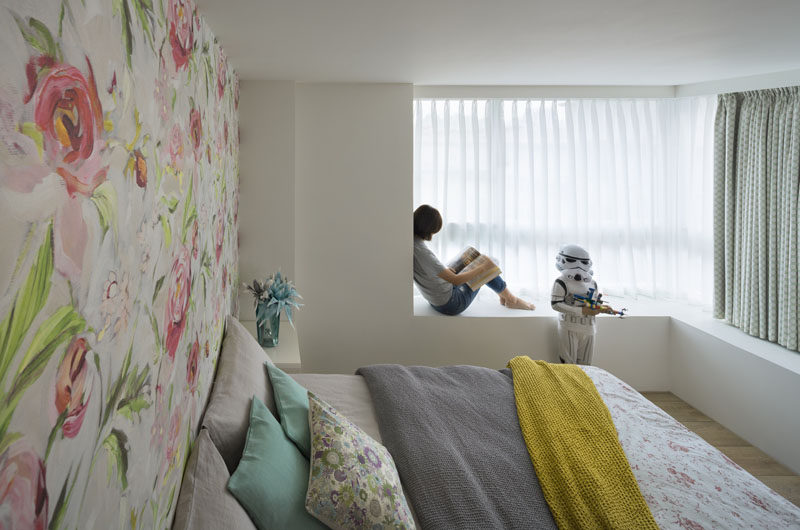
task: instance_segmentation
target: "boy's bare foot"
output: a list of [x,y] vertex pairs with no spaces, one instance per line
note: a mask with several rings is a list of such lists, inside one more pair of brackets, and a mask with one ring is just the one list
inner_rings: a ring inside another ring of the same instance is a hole
[[501,297],[500,300],[500,304],[504,306],[506,306],[506,299]]

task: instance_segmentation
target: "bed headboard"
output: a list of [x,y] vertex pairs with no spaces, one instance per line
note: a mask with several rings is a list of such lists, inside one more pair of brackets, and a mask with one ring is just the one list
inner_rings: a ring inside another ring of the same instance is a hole
[[0,375],[0,509],[23,528],[37,524],[74,527],[162,527],[169,526],[183,470],[210,388],[225,320],[236,302],[238,174],[238,81],[221,48],[191,0],[12,0],[4,2],[0,23]]

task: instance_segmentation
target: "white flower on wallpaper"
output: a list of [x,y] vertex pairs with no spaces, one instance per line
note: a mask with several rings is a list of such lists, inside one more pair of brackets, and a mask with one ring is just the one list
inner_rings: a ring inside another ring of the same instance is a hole
[[234,302],[237,264],[238,152],[238,80],[191,0],[5,0],[0,9],[0,335],[0,528],[168,527],[182,474],[209,390],[225,318]]

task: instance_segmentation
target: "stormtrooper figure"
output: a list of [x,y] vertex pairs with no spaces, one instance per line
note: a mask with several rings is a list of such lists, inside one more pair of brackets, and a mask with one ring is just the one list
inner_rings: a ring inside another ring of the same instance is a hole
[[593,278],[592,263],[589,253],[578,245],[570,244],[562,247],[556,258],[556,268],[562,273],[553,284],[551,296],[551,305],[559,314],[558,329],[560,344],[559,357],[562,363],[591,365],[594,347],[595,323],[595,315],[604,311],[599,308],[594,308],[573,297],[579,296],[584,299],[595,300],[599,297],[597,285]]

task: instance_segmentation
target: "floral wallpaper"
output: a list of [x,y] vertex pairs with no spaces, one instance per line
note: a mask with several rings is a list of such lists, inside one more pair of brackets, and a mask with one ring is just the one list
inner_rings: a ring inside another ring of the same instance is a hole
[[238,149],[238,81],[223,52],[191,0],[1,0],[0,5],[0,528],[161,528],[170,526],[184,466],[209,392],[226,315],[234,310],[237,263]]

